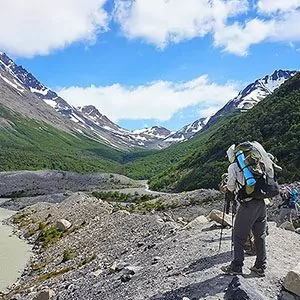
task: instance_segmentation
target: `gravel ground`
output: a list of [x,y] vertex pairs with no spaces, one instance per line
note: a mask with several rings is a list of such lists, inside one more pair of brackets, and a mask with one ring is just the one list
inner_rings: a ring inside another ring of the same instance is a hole
[[74,192],[81,191],[89,191],[97,189],[106,190],[110,189],[134,187],[139,187],[144,186],[138,181],[136,181],[122,175],[105,173],[83,174],[61,171],[49,171],[45,170],[43,171],[24,171],[4,172],[0,172],[0,197],[10,197],[15,198],[64,193],[70,191]]
[[[53,299],[124,300],[182,300],[184,296],[193,299],[223,299],[225,289],[233,278],[222,274],[220,267],[231,262],[231,229],[224,229],[221,251],[218,251],[220,231],[213,222],[208,222],[189,229],[176,220],[181,216],[186,222],[201,214],[205,214],[213,207],[222,204],[218,192],[201,190],[192,192],[168,196],[166,201],[170,203],[181,201],[182,207],[165,211],[174,221],[170,221],[163,212],[137,213],[130,213],[121,210],[117,211],[107,203],[83,193],[75,193],[59,204],[39,203],[22,210],[19,214],[28,213],[20,234],[28,233],[29,229],[36,229],[36,233],[28,238],[33,244],[38,235],[39,222],[47,223],[47,228],[53,226],[57,220],[63,218],[69,220],[75,229],[45,249],[35,245],[35,255],[32,260],[35,266],[40,266],[39,270],[33,270],[31,264],[25,271],[18,285],[14,287],[19,299],[31,300],[37,292],[46,287],[50,287],[55,293]],[[276,299],[280,292],[283,278],[299,261],[299,255],[291,255],[291,248],[293,253],[300,253],[300,235],[276,227],[275,223],[270,222],[267,240],[268,268],[265,278],[259,278],[250,273],[249,268],[253,263],[254,257],[246,257],[244,271],[247,282],[268,299]],[[63,252],[71,248],[75,256],[67,261],[63,262]],[[204,199],[216,195],[216,201],[212,203],[200,203]],[[191,207],[191,201],[198,202]],[[5,298],[12,299],[12,293]],[[59,275],[55,271],[63,273]]]

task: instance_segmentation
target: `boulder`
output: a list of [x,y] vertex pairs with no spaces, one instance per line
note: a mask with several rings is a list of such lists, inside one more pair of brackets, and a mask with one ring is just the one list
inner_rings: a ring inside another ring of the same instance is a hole
[[186,228],[190,229],[199,227],[208,222],[208,219],[204,216],[202,215],[198,217],[193,220],[186,225],[185,228]]
[[242,276],[235,276],[232,280],[225,292],[224,299],[229,300],[237,300],[235,299],[244,300],[267,300],[267,298],[259,293],[257,290],[257,288],[253,288]]
[[92,276],[93,274],[96,278],[97,277],[102,274],[102,270],[100,269],[97,270],[93,272],[92,271]]
[[72,223],[64,219],[61,219],[57,221],[57,226],[59,230],[63,232],[69,229],[72,225]]
[[55,294],[53,290],[49,289],[46,289],[41,291],[32,299],[35,300],[50,300]]
[[116,272],[117,264],[117,263],[115,260],[113,263],[109,268],[109,272],[112,273]]
[[291,222],[287,221],[283,223],[278,227],[286,230],[295,231],[295,228]]
[[282,290],[279,296],[278,295],[278,300],[300,300],[300,297],[296,295],[285,290]]
[[210,212],[209,217],[211,220],[215,221],[220,224],[226,226],[231,226],[232,228],[232,216],[229,214],[224,214],[224,221],[223,218],[223,212],[215,209]]
[[284,280],[283,286],[284,284],[285,289],[295,294],[300,297],[300,262],[295,268],[290,271],[289,271]]

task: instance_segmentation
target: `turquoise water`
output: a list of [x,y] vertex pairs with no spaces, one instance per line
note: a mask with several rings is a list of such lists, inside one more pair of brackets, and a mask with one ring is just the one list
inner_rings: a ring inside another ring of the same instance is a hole
[[12,234],[12,228],[2,223],[3,220],[8,218],[16,212],[0,208],[0,291],[3,291],[15,282],[17,281],[25,267],[25,266],[29,259],[31,254],[31,247],[24,241],[20,239],[16,236]]

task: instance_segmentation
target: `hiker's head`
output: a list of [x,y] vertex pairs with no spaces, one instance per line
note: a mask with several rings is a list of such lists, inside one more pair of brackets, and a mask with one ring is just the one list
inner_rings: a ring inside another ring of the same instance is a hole
[[234,152],[235,148],[235,144],[234,144],[232,145],[228,148],[228,149],[226,153],[227,155],[227,157],[230,163],[233,163],[235,160],[235,154]]

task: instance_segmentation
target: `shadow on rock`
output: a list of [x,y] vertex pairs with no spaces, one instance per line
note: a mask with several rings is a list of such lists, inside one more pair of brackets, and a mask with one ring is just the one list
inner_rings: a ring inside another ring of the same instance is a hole
[[213,296],[219,293],[224,292],[226,288],[232,279],[232,277],[223,276],[222,274],[202,282],[196,283],[171,291],[169,291],[163,294],[156,295],[150,298],[150,300],[182,300],[183,296],[189,298],[193,300],[208,296]]
[[194,262],[182,271],[187,274],[195,272],[204,271],[202,270],[208,269],[216,265],[225,263],[231,261],[232,257],[231,256],[231,251],[226,251],[228,252],[219,253],[212,256],[204,257]]

